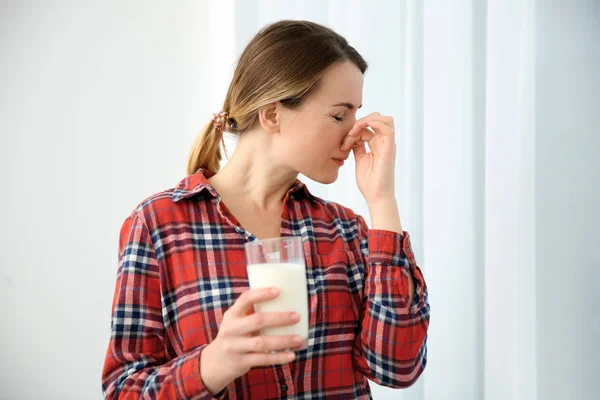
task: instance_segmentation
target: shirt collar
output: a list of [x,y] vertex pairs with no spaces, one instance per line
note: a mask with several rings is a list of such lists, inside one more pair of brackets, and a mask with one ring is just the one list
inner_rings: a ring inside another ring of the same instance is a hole
[[[209,170],[200,167],[194,174],[188,176],[179,182],[174,189],[173,196],[173,201],[177,202],[184,199],[189,198],[206,190],[213,198],[218,198],[219,196],[213,187],[209,183],[208,178],[212,177],[215,173]],[[306,185],[298,179],[296,179],[295,183],[289,188],[287,197],[302,195],[311,200],[315,198],[309,191]]]

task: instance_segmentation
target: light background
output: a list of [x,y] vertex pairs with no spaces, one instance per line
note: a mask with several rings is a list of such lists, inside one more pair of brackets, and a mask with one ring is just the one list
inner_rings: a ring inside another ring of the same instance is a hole
[[[427,369],[415,386],[401,391],[373,386],[374,399],[432,400],[443,399],[593,399],[600,390],[600,292],[597,288],[600,281],[600,111],[597,98],[600,87],[600,2],[592,0],[313,1],[239,0],[191,1],[5,1],[0,1],[0,225],[2,229],[0,260],[1,363],[0,394],[1,399],[101,399],[100,375],[109,336],[110,312],[117,267],[117,239],[123,219],[147,196],[173,186],[185,176],[186,159],[193,140],[212,114],[220,109],[236,57],[259,28],[280,18],[308,19],[331,26],[345,36],[369,62],[361,114],[378,111],[395,117],[397,129],[397,192],[404,228],[412,233],[414,249],[429,285],[431,310]],[[347,163],[335,185],[308,184],[315,194],[341,203],[368,217],[366,206],[354,184],[353,163]]]

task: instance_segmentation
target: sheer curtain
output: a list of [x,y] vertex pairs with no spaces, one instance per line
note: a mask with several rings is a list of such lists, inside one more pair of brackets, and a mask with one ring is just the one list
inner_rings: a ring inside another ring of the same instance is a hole
[[[242,0],[212,3],[218,20],[235,15],[219,70],[232,64],[231,54],[238,54],[257,29],[280,18],[307,19],[328,25],[345,36],[371,64],[365,82],[362,115],[376,110],[395,117],[397,129],[397,194],[404,227],[411,232],[415,252],[429,282],[432,313],[429,341],[429,366],[419,382],[408,390],[398,391],[373,385],[375,399],[511,399],[562,398],[567,395],[590,393],[591,381],[575,389],[572,382],[598,364],[575,364],[573,359],[561,353],[545,358],[557,365],[566,362],[570,367],[543,369],[545,375],[538,377],[538,361],[545,357],[541,350],[562,340],[548,331],[556,318],[545,303],[538,314],[537,306],[545,298],[536,291],[542,281],[546,292],[559,285],[557,280],[545,281],[537,255],[546,253],[553,242],[535,237],[546,215],[540,212],[540,170],[548,166],[536,161],[536,153],[557,151],[540,146],[545,132],[536,132],[536,120],[547,119],[540,111],[550,100],[536,101],[536,84],[551,85],[551,81],[539,79],[545,68],[536,59],[536,54],[559,54],[561,50],[545,47],[552,33],[562,28],[573,28],[588,12],[586,38],[590,42],[600,7],[590,2],[577,2],[567,6],[561,2],[526,0],[488,1],[459,0],[451,1],[310,1]],[[309,181],[311,189],[322,197],[339,202],[368,217],[367,209],[354,183],[352,161],[341,171],[339,180],[329,187]],[[576,282],[570,281],[565,295],[575,296]],[[598,212],[588,208],[589,216],[598,220]],[[591,171],[597,173],[598,163],[590,160]],[[582,327],[570,327],[567,335],[576,333]],[[556,66],[558,74],[571,65]],[[552,21],[538,28],[538,21]],[[578,55],[587,53],[583,44]],[[593,271],[588,257],[587,272]],[[563,12],[572,16],[563,20]],[[592,126],[588,112],[588,128]]]

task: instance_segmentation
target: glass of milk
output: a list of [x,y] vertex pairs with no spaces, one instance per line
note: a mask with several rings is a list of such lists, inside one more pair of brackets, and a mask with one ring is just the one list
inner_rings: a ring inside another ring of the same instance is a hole
[[300,320],[296,324],[279,327],[269,327],[261,330],[261,335],[299,335],[303,340],[303,348],[307,347],[308,337],[308,304],[306,271],[302,240],[301,237],[283,237],[261,240],[257,239],[245,244],[245,250],[249,283],[251,289],[270,287],[277,287],[281,293],[274,299],[256,304],[255,312],[297,312],[300,316]]

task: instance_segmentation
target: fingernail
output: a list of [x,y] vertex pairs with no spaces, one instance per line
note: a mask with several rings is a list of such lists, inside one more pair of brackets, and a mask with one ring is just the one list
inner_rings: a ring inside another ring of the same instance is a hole
[[290,319],[294,321],[299,321],[300,319],[300,315],[298,313],[294,312],[293,311],[290,315]]
[[291,352],[287,354],[287,359],[291,361],[292,360],[294,359],[296,355],[294,354],[296,353]]
[[302,342],[302,338],[301,340],[300,336],[295,336],[294,338],[293,336],[292,342],[295,344],[300,344]]
[[279,289],[275,288],[271,288],[269,292],[271,295],[275,295],[279,293]]

